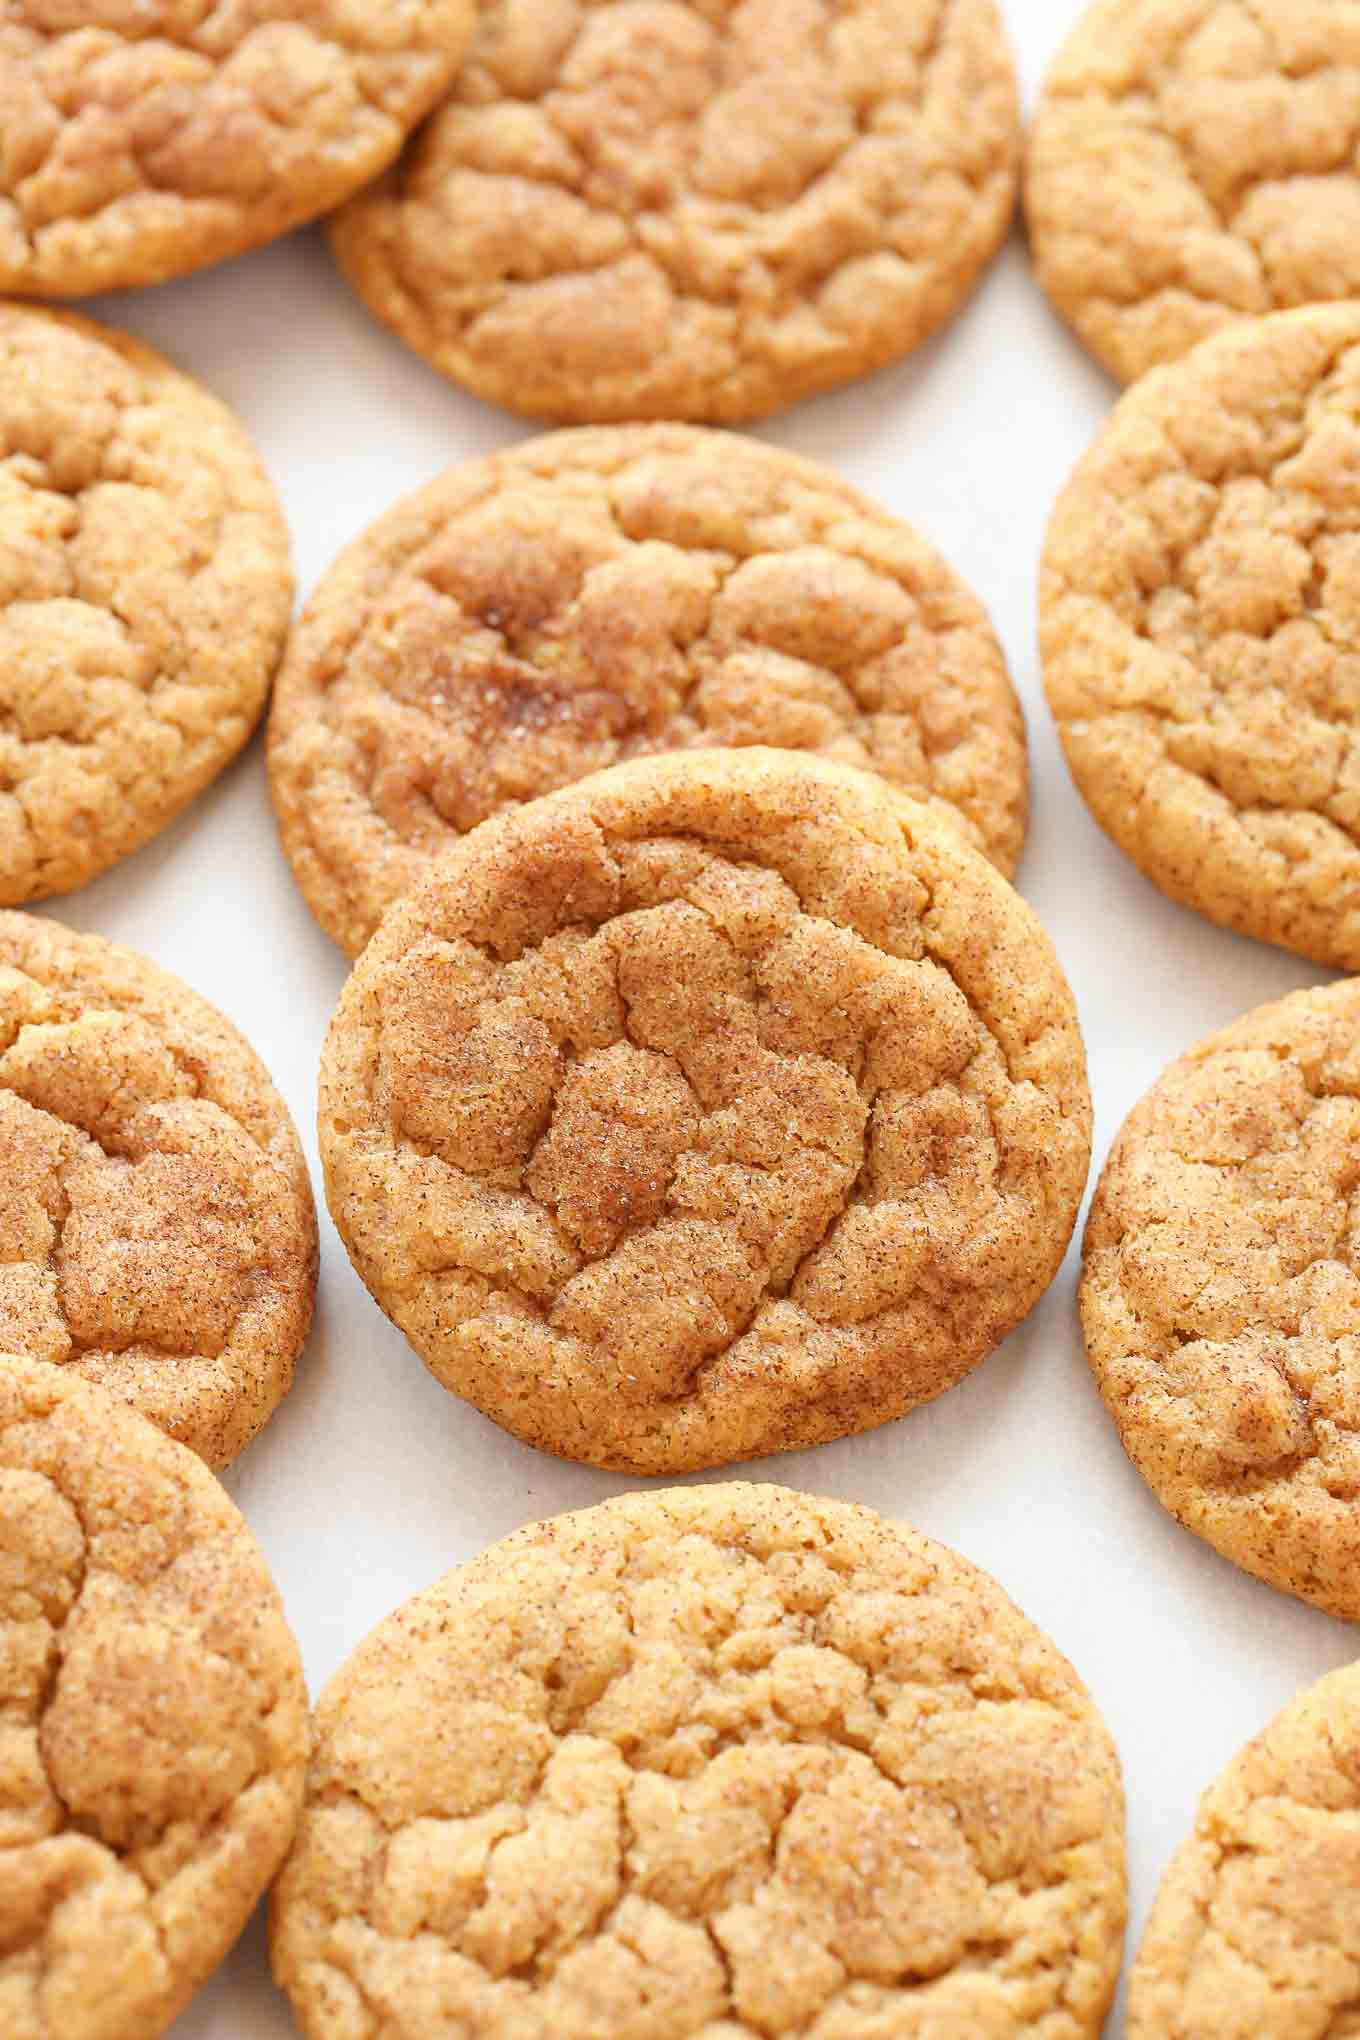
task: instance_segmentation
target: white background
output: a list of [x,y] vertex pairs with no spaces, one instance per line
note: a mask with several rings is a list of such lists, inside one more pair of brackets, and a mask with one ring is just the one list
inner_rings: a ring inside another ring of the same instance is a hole
[[[1227,1759],[1297,1688],[1353,1655],[1348,1628],[1240,1574],[1168,1518],[1127,1464],[1086,1369],[1075,1316],[1076,1247],[1040,1308],[967,1382],[934,1404],[869,1436],[757,1464],[742,1473],[872,1505],[954,1545],[991,1572],[1076,1663],[1121,1749],[1128,1787],[1133,1947],[1164,1863],[1190,1823],[1197,1797]],[[1018,882],[1051,931],[1076,993],[1089,1051],[1099,1165],[1123,1116],[1168,1060],[1209,1030],[1320,975],[1308,964],[1213,928],[1164,901],[1098,833],[1069,781],[1042,698],[1035,647],[1035,574],[1046,515],[1071,466],[1107,413],[1116,392],[1057,323],[1031,278],[1018,232],[962,318],[911,362],[776,419],[761,435],[827,463],[919,526],[970,581],[994,616],[1030,719],[1033,827]],[[600,1499],[626,1482],[534,1453],[441,1390],[366,1295],[323,1212],[319,1316],[290,1399],[226,1479],[267,1553],[299,1637],[313,1693],[378,1619],[409,1594],[524,1521]],[[527,435],[529,429],[452,388],[368,320],[312,232],[179,285],[95,303],[95,315],[140,332],[233,405],[255,437],[286,503],[304,595],[344,544],[402,494],[453,463]],[[143,950],[223,1007],[261,1053],[291,1105],[315,1168],[314,1095],[319,1048],[347,966],[309,919],[275,839],[260,740],[167,834],[96,884],[44,911]],[[294,2027],[270,1984],[260,1920],[175,2029],[175,2040],[285,2040]],[[1075,0],[1011,0],[1027,99],[1076,10]]]

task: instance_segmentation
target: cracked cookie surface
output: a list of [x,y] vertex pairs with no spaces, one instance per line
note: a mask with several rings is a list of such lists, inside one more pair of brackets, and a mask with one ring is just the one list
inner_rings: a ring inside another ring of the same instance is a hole
[[1360,2019],[1360,1937],[1353,1897],[1360,1875],[1360,1668],[1350,1666],[1322,1679],[1295,1698],[1233,1759],[1200,1803],[1193,1833],[1168,1866],[1130,1978],[1129,2040],[1346,2040]]
[[441,371],[516,412],[564,421],[675,417],[731,422],[760,415],[906,355],[955,311],[1005,234],[1014,204],[1019,118],[1012,60],[994,0],[490,0],[455,88],[389,175],[339,213],[331,232],[341,266],[377,316]]
[[1240,317],[1360,296],[1360,20],[1353,0],[1098,0],[1079,21],[1048,75],[1029,139],[1026,197],[1032,247],[1041,283],[1083,341],[1119,379],[1129,382]]
[[1124,1919],[1123,1806],[1118,1761],[1106,1731],[1073,1669],[988,1577],[948,1550],[863,1508],[737,1483],[628,1496],[521,1530],[406,1604],[375,1630],[321,1695],[304,1820],[272,1903],[273,1964],[309,2040],[427,2040],[453,2031],[498,2040],[728,2040],[799,2033],[848,2040],[1096,2036],[1114,1986]]
[[0,304],[0,905],[71,891],[142,845],[177,815],[239,752],[259,715],[284,645],[292,598],[288,535],[277,498],[241,426],[215,398],[137,341],[70,315]]
[[316,1276],[316,1223],[305,1161],[290,1117],[262,1064],[232,1024],[188,987],[138,954],[25,913],[0,913],[0,1351],[25,1353],[106,1387],[220,1469],[254,1436],[286,1393],[310,1320]]
[[981,607],[932,546],[815,464],[742,438],[676,425],[567,431],[456,469],[398,505],[342,555],[310,600],[280,672],[270,719],[270,777],[283,840],[301,887],[324,927],[355,955],[387,909],[458,836],[494,813],[632,756],[682,746],[773,744],[872,769],[951,816],[1008,876],[1020,855],[1028,802],[1023,719],[995,636]]
[[409,130],[444,91],[467,44],[474,18],[469,0],[111,0],[7,0],[0,23],[0,292],[68,297],[169,279],[259,245],[335,206],[392,162]]
[[1165,894],[1221,924],[1347,970],[1360,968],[1360,513],[1354,479],[1360,468],[1360,307],[1316,307],[1240,325],[1128,391],[1058,499],[1045,544],[1039,610],[1045,687],[1074,778],[1098,823]]
[[1360,1202],[1360,981],[1346,981],[1263,1006],[1197,1046],[1169,1068],[1126,1120],[1103,1173],[1087,1227],[1080,1306],[1090,1362],[1130,1458],[1171,1512],[1245,1570],[1349,1620],[1360,1620]]
[[0,1356],[0,2031],[17,2040],[155,2040],[228,1950],[289,1846],[302,1800],[308,1742],[306,1695],[296,1648],[263,1558],[239,1512],[200,1461],[114,1399],[65,1371]]
[[1087,1172],[1090,1128],[1084,1057],[1071,996],[1046,936],[1028,907],[951,825],[872,778],[801,754],[757,749],[666,755],[625,764],[482,825],[386,916],[349,978],[323,1051],[319,1128],[330,1208],[359,1273],[438,1378],[521,1438],[559,1454],[626,1471],[676,1471],[820,1442],[897,1417],[960,1379],[1029,1311],[1060,1264]]

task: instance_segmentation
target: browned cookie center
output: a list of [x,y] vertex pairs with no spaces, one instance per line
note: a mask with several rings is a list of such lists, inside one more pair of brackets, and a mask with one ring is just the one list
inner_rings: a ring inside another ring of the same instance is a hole
[[694,745],[771,743],[874,769],[953,817],[1005,872],[1014,868],[1025,828],[1026,772],[1023,727],[999,646],[979,604],[925,540],[819,468],[781,452],[716,433],[662,426],[563,433],[452,472],[394,509],[338,561],[309,604],[281,675],[271,726],[271,776],[285,842],[310,901],[348,949],[359,949],[385,909],[453,838],[496,812],[634,755]]

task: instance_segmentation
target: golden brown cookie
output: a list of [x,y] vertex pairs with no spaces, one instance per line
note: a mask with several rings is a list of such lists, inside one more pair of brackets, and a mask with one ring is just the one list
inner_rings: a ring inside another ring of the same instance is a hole
[[372,1633],[321,1696],[304,1819],[273,1903],[273,1962],[308,2040],[429,2039],[456,2032],[516,2040],[734,2040],[804,2032],[836,2040],[1070,2040],[1097,2035],[1115,1983],[1124,1918],[1123,1803],[1117,1756],[1089,1696],[1068,1663],[987,1577],[948,1549],[860,1508],[755,1485],[728,1484],[633,1495],[523,1529],[404,1605]]
[[292,1120],[262,1064],[233,1025],[185,984],[138,954],[32,915],[0,912],[0,1349],[51,1362],[109,1389],[218,1468],[252,1439],[286,1393],[310,1320],[316,1276],[316,1225],[308,1176]]
[[1350,1666],[1325,1677],[1296,1697],[1234,1758],[1201,1801],[1193,1833],[1176,1853],[1164,1878],[1130,1978],[1128,2040],[1341,2040],[1355,2032],[1360,1994],[1360,1917],[1354,1897],[1360,1882],[1360,1667]]
[[473,0],[258,0],[224,7],[180,0],[7,0],[0,14],[0,290],[43,296],[73,296],[176,277],[261,244],[338,204],[388,165],[408,132],[445,90],[468,43]]
[[1084,342],[1119,379],[1129,382],[1239,318],[1317,302],[1360,298],[1360,88],[1360,19],[1352,0],[1096,0],[1084,13],[1052,66],[1030,133],[1026,196],[1032,248],[1042,285]]
[[1221,924],[1342,968],[1360,969],[1360,528],[1355,480],[1360,469],[1360,307],[1315,307],[1237,326],[1130,390],[1062,493],[1049,526],[1040,591],[1044,683],[1074,778],[1098,822],[1165,894]]
[[563,421],[675,418],[731,422],[759,416],[906,355],[955,312],[1005,234],[1014,206],[1019,120],[1013,62],[994,0],[631,0],[488,0],[458,84],[390,174],[339,214],[332,235],[340,265],[377,316],[441,371],[514,412]]
[[1088,1356],[1132,1461],[1172,1513],[1234,1562],[1274,1585],[1352,1620],[1360,1620],[1360,1250],[1352,1207],[1360,1173],[1360,979],[1301,992],[1253,1011],[1173,1063],[1129,1117],[1106,1163],[1087,1226],[1081,1304]]
[[308,1745],[306,1694],[297,1652],[267,1567],[241,1515],[201,1462],[118,1401],[63,1370],[0,1356],[0,1947],[0,2029],[8,2040],[156,2040],[231,1946],[288,1848],[301,1807]]
[[270,721],[270,775],[284,843],[303,891],[325,928],[355,955],[388,907],[458,835],[505,808],[632,756],[683,746],[775,744],[870,768],[952,817],[1009,877],[1020,855],[1028,806],[1024,723],[997,639],[976,599],[925,540],[821,468],[755,441],[680,425],[564,431],[452,471],[397,506],[343,554],[311,599],[281,670]]
[[953,827],[870,777],[802,754],[755,749],[669,754],[618,767],[480,826],[388,914],[349,978],[323,1052],[319,1131],[331,1210],[360,1275],[441,1381],[521,1438],[564,1456],[635,1473],[679,1471],[816,1443],[887,1421],[956,1383],[1027,1313],[1058,1269],[1088,1170],[1089,1102],[1076,1011],[1051,946],[1030,909]]
[[72,316],[0,304],[0,904],[11,905],[76,888],[156,834],[237,754],[259,715],[284,644],[292,598],[288,535],[275,494],[241,426],[217,400],[140,343]]

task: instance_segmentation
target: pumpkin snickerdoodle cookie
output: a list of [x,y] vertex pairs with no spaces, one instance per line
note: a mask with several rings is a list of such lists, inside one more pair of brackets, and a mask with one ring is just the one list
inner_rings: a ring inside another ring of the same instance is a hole
[[1360,966],[1360,396],[1360,307],[1312,307],[1238,325],[1128,391],[1061,495],[1047,533],[1040,595],[1044,683],[1075,781],[1099,823],[1164,893],[1217,922],[1346,970]]
[[741,1483],[633,1495],[523,1529],[408,1602],[371,1633],[320,1698],[303,1824],[272,1901],[273,1962],[308,2040],[353,2040],[382,2031],[420,2040],[458,2031],[514,2040],[581,2040],[603,2033],[671,2040],[736,2040],[799,2031],[839,2040],[1076,2040],[1099,2033],[1118,1967],[1124,1917],[1123,1806],[1118,1759],[1092,1701],[1069,1664],[987,1577],[949,1550],[861,1508]]
[[1060,1264],[1087,1172],[1090,1111],[1080,1033],[1067,983],[1034,914],[952,825],[865,775],[796,753],[755,749],[666,755],[614,768],[482,825],[387,915],[349,978],[323,1052],[319,1126],[331,1210],[360,1275],[439,1378],[519,1437],[564,1456],[638,1473],[691,1469],[835,1438],[898,1416],[957,1382],[1029,1311]]
[[1360,980],[1301,992],[1253,1011],[1174,1062],[1128,1118],[1106,1164],[1087,1225],[1081,1304],[1088,1356],[1132,1461],[1172,1513],[1246,1571],[1352,1621],[1360,1615],[1360,1259],[1355,1194],[1360,1182]]
[[0,1351],[23,1352],[109,1388],[218,1468],[236,1456],[286,1394],[311,1315],[317,1256],[315,1217],[305,1163],[291,1120],[265,1069],[236,1029],[188,986],[135,953],[32,915],[0,912]]
[[1036,264],[1045,289],[1085,343],[1119,379],[1128,382],[1239,318],[1316,302],[1360,298],[1360,17],[1352,0],[1098,0],[1086,10],[1051,68],[1032,127],[1027,167],[1027,209]]
[[998,642],[978,602],[925,540],[822,468],[758,442],[680,425],[566,431],[455,469],[398,505],[342,556],[310,600],[279,675],[270,722],[270,775],[284,843],[303,891],[324,926],[353,955],[387,909],[455,838],[495,812],[634,755],[682,746],[775,744],[870,768],[954,818],[1009,876],[1023,844],[1028,789],[1023,721]]
[[1353,1896],[1360,1881],[1360,1667],[1350,1666],[1325,1677],[1297,1696],[1232,1760],[1201,1801],[1193,1833],[1176,1854],[1165,1875],[1131,1975],[1127,2032],[1130,2040],[1335,2040],[1355,2031],[1360,1988],[1360,1921]]
[[564,422],[669,417],[734,423],[876,369],[919,345],[957,309],[1007,230],[1014,202],[1019,118],[1013,62],[994,0],[544,0],[489,0],[456,86],[389,175],[338,214],[331,233],[341,266],[377,316],[444,373],[515,412]]
[[292,598],[288,535],[275,494],[244,431],[221,403],[142,344],[73,316],[0,303],[0,904],[13,905],[76,888],[149,840],[224,768],[250,736],[283,649]]
[[7,0],[0,19],[0,292],[71,297],[178,276],[259,245],[337,205],[390,163],[409,130],[444,91],[467,44],[473,21],[472,0],[251,0],[248,5],[182,4],[182,0],[96,0],[96,5],[53,4],[53,0]]
[[200,1461],[118,1401],[61,1369],[0,1356],[0,1947],[0,2030],[11,2040],[156,2040],[228,1951],[289,1846],[301,1805],[308,1743],[306,1696],[297,1651],[263,1558],[239,1512]]

